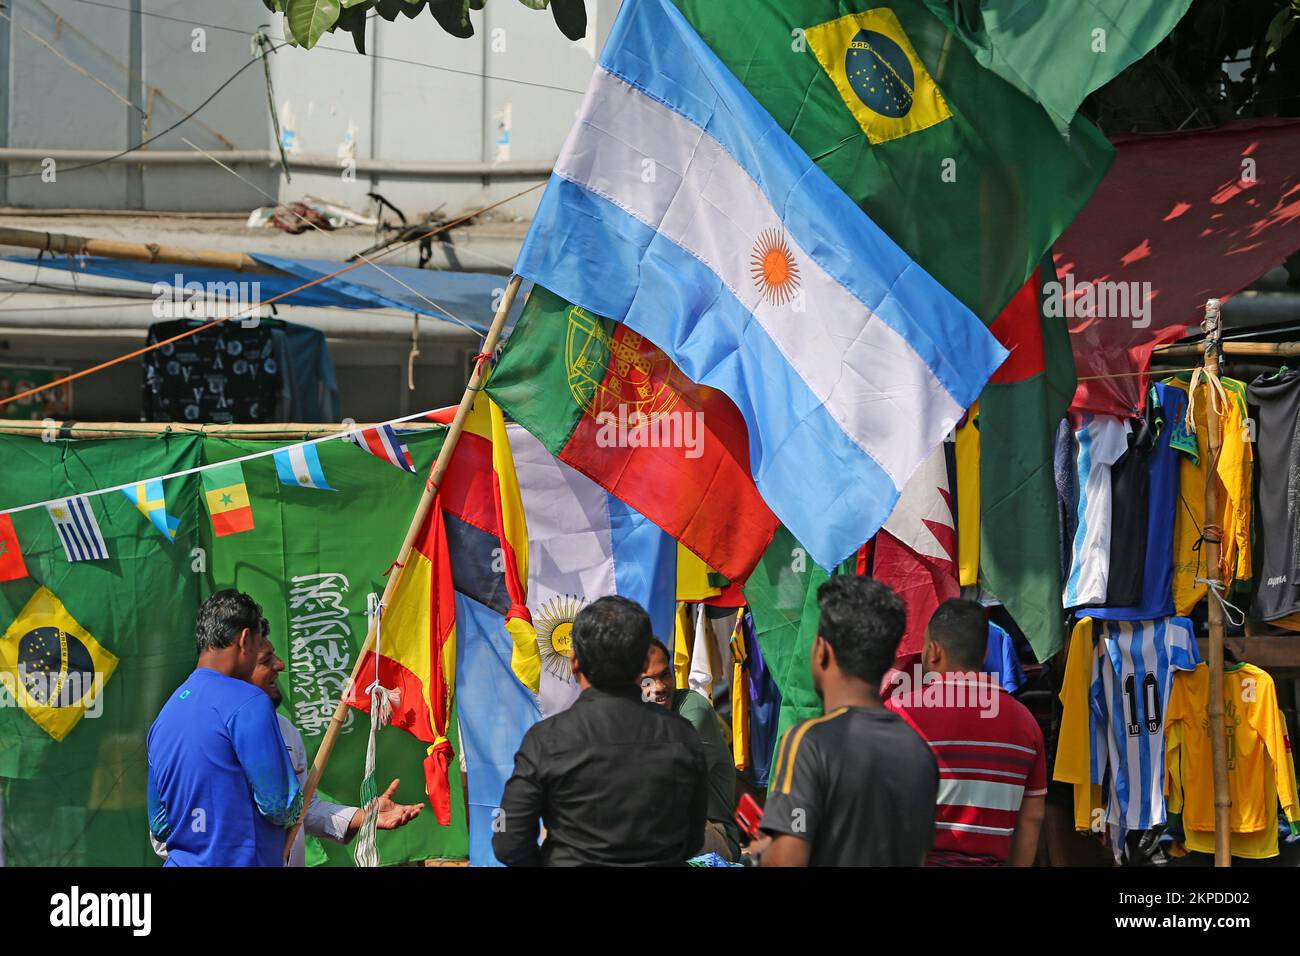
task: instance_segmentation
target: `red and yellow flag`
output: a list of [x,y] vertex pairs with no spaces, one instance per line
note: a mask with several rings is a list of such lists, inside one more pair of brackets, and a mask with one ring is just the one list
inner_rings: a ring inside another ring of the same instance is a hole
[[454,691],[456,651],[455,608],[450,558],[440,499],[435,499],[410,551],[389,604],[383,611],[377,648],[366,655],[347,703],[368,713],[371,701],[365,689],[377,678],[381,686],[398,691],[394,705],[391,723],[430,745],[424,765],[427,793],[440,826],[450,825],[451,803],[447,769],[454,754],[447,733]]

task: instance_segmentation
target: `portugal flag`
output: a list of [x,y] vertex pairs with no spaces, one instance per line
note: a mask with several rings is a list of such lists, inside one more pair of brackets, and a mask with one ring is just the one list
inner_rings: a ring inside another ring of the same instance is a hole
[[779,522],[759,493],[750,472],[748,431],[739,410],[721,391],[692,383],[655,345],[626,326],[590,314],[539,286],[532,293],[487,386],[488,392],[508,415],[539,439],[548,451],[672,535],[713,569],[733,581],[745,581],[771,541]]
[[450,793],[447,772],[453,753],[447,734],[453,694],[456,653],[455,610],[450,561],[441,503],[436,497],[400,573],[390,604],[383,611],[377,647],[365,655],[347,703],[368,713],[371,700],[365,689],[377,678],[381,686],[397,692],[391,723],[430,745],[424,765],[426,789],[440,826],[450,826]]

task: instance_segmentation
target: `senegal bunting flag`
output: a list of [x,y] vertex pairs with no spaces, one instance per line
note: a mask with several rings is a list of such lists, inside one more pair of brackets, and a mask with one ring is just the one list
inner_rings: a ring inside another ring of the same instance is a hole
[[0,682],[27,715],[56,741],[62,741],[89,710],[92,714],[105,684],[116,668],[119,659],[106,649],[72,617],[59,599],[48,588],[40,587],[0,638]]
[[205,500],[211,517],[214,533],[217,537],[248,531],[254,528],[253,514],[241,463],[233,462],[209,467],[201,472]]
[[348,704],[369,713],[371,696],[364,690],[374,681],[398,694],[392,710],[392,723],[429,745],[424,767],[426,790],[440,826],[451,825],[451,798],[447,770],[454,755],[448,732],[455,682],[456,645],[455,604],[450,558],[441,501],[435,497],[408,556],[389,604],[382,613],[378,652],[371,650],[363,659]]

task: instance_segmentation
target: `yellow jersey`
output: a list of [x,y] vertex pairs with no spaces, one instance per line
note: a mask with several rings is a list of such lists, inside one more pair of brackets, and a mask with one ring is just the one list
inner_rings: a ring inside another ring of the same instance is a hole
[[[1245,383],[1231,378],[1220,378],[1229,399],[1221,414],[1221,448],[1216,470],[1218,480],[1219,526],[1222,530],[1221,562],[1227,582],[1248,580],[1252,577],[1251,547],[1253,449],[1248,432]],[[1174,613],[1185,617],[1207,595],[1207,585],[1195,583],[1197,577],[1208,577],[1200,535],[1204,524],[1205,466],[1208,454],[1207,404],[1209,400],[1208,385],[1201,381],[1196,388],[1194,415],[1197,456],[1183,458],[1180,465],[1179,498],[1174,527],[1173,580]],[[1189,383],[1187,375],[1166,379],[1167,384],[1187,392]]]
[[[1294,764],[1285,723],[1278,706],[1274,682],[1268,673],[1248,663],[1225,671],[1223,682],[1225,720],[1228,731],[1228,767],[1233,855],[1259,858],[1277,855],[1277,810],[1279,799],[1286,818],[1294,825],[1297,821],[1298,799]],[[1211,746],[1207,714],[1209,679],[1208,664],[1201,664],[1193,671],[1179,674],[1175,679],[1167,714],[1166,762],[1166,787],[1169,811],[1181,813],[1189,849],[1212,853],[1215,818]]]
[[978,401],[970,409],[963,424],[956,431],[955,451],[957,490],[957,536],[959,585],[963,587],[977,585],[979,580],[980,536],[980,444],[978,426]]

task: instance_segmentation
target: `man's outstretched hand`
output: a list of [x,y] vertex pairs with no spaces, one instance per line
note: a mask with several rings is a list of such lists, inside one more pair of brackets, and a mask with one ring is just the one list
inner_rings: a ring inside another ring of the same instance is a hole
[[397,804],[392,797],[401,781],[395,778],[388,787],[377,799],[377,829],[390,830],[402,827],[419,815],[423,808],[423,804],[409,805]]

